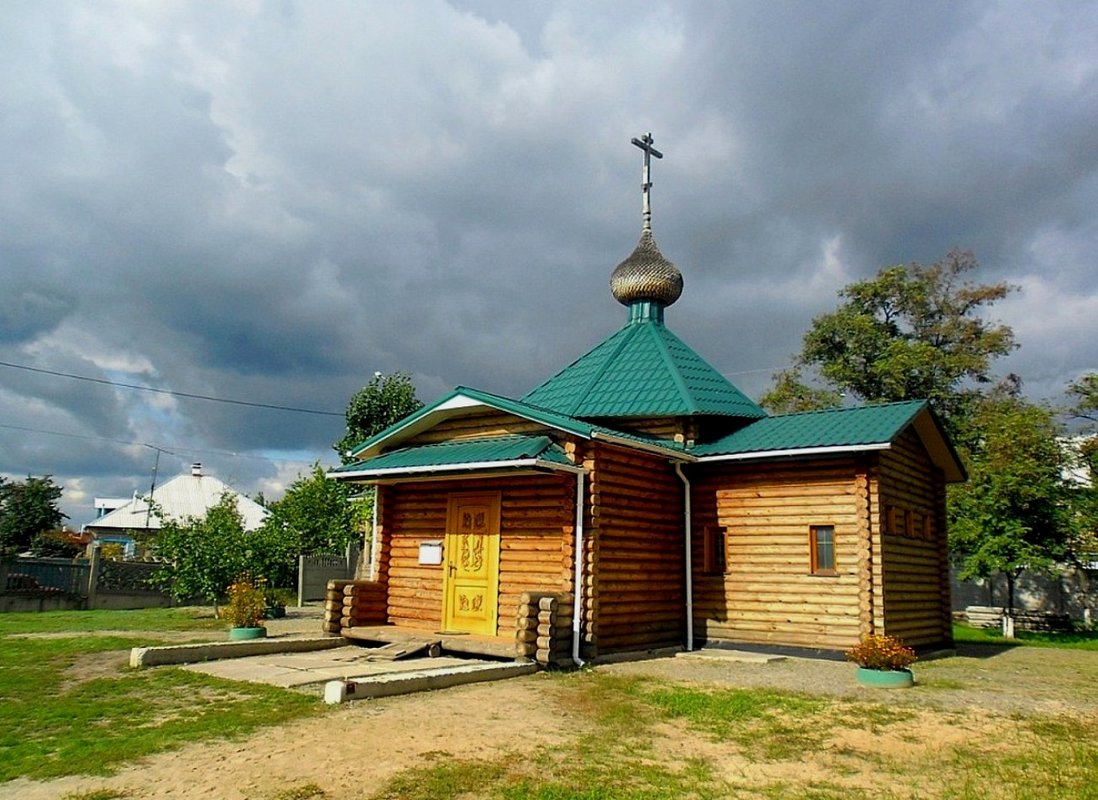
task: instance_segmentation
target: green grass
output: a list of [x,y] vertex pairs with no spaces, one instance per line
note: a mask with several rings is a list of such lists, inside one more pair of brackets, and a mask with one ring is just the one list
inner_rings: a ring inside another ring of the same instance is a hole
[[[1098,722],[1086,715],[1003,714],[975,722],[968,712],[926,707],[923,688],[887,694],[887,700],[870,702],[769,689],[726,688],[610,676],[595,670],[557,678],[552,696],[563,712],[581,720],[578,734],[566,744],[545,750],[523,749],[480,760],[452,760],[440,753],[424,765],[400,773],[369,796],[375,800],[439,800],[476,797],[491,800],[645,800],[659,798],[748,798],[755,800],[1025,800],[1098,799]],[[670,740],[688,744],[671,748]]]
[[[286,721],[320,709],[319,701],[300,694],[265,686],[221,680],[173,667],[136,671],[125,666],[124,653],[131,647],[156,643],[147,636],[89,635],[96,622],[105,630],[202,630],[206,623],[178,610],[153,610],[137,612],[61,612],[32,615],[0,615],[0,763],[0,782],[20,777],[43,779],[75,774],[107,775],[125,762],[193,741],[237,737],[263,726]],[[37,631],[50,634],[42,638],[24,637]]]
[[1098,631],[1078,631],[1067,633],[1016,631],[1016,638],[1012,640],[1003,637],[997,628],[979,628],[965,624],[955,623],[953,627],[954,641],[958,643],[1045,647],[1098,651]]
[[213,618],[212,609],[169,609],[144,609],[128,611],[56,611],[40,613],[26,612],[0,614],[0,637],[24,634],[96,632],[105,630],[116,631],[152,631],[156,630],[189,631],[220,630],[226,628],[225,621]]

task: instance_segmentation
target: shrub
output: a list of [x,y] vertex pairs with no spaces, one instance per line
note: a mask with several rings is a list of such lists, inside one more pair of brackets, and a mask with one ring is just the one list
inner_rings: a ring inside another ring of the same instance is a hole
[[873,635],[863,637],[859,643],[846,652],[846,658],[864,668],[885,671],[905,669],[917,660],[914,650],[903,645],[901,641],[889,635]]
[[258,627],[261,620],[265,618],[267,603],[265,592],[265,581],[261,578],[254,581],[251,576],[246,573],[237,578],[228,588],[227,593],[228,599],[227,612],[233,627]]

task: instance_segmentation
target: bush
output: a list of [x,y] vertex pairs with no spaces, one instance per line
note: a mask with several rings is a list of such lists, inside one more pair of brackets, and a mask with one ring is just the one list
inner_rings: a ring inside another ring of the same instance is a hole
[[265,618],[267,606],[267,599],[265,595],[265,583],[262,578],[255,580],[247,573],[238,577],[227,589],[228,603],[226,607],[228,617],[234,627],[260,627],[260,621]]
[[859,643],[846,652],[846,658],[857,663],[863,668],[886,671],[906,669],[918,659],[914,650],[903,645],[901,641],[889,635],[872,635],[863,637]]

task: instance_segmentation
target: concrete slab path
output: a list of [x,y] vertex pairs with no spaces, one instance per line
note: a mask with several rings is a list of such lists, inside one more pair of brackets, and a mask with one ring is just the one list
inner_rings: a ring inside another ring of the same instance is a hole
[[331,680],[361,679],[370,676],[394,675],[408,672],[464,666],[475,663],[485,664],[494,662],[444,656],[433,658],[416,658],[398,661],[370,661],[371,649],[358,646],[344,646],[316,652],[279,653],[197,663],[186,665],[185,669],[224,678],[268,684],[285,688],[294,688],[324,683]]

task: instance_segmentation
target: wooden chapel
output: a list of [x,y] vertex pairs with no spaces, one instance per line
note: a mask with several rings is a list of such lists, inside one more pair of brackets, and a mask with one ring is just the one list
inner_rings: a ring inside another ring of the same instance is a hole
[[611,294],[628,309],[625,323],[616,333],[517,400],[462,386],[352,450],[353,462],[330,472],[333,479],[377,486],[371,578],[340,589],[356,599],[332,615],[331,631],[371,625],[516,642],[517,654],[549,663],[581,663],[621,652],[720,644],[837,651],[851,646],[864,634],[888,633],[921,650],[952,644],[945,508],[946,483],[964,480],[963,468],[931,407],[920,401],[769,416],[669,330],[664,313],[682,295],[683,275],[659,250],[651,231],[649,159],[662,157],[649,135],[632,141],[644,151],[642,232],[635,250],[611,273]]

